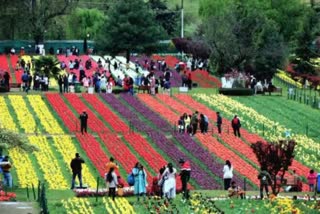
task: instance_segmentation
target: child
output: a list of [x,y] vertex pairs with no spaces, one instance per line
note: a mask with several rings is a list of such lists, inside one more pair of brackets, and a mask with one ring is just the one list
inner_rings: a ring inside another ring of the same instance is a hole
[[118,183],[117,188],[118,188],[117,191],[118,196],[123,196],[123,190],[124,184],[120,176],[117,176]]
[[112,166],[106,176],[106,180],[109,186],[109,197],[112,197],[112,200],[115,200],[116,190],[117,184],[118,186],[117,176],[115,172],[114,173],[114,169]]
[[245,192],[242,190],[240,186],[237,186],[235,181],[232,181],[231,186],[228,190],[228,195],[231,199],[233,197],[238,198],[240,196],[241,199],[244,199]]

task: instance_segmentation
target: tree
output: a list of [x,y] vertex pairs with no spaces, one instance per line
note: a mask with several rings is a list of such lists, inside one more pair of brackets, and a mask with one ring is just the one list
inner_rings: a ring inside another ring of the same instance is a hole
[[155,14],[155,18],[157,23],[162,26],[168,36],[174,36],[175,33],[178,25],[178,11],[172,10],[167,7],[166,0],[149,0],[149,3],[151,8],[154,12]]
[[115,55],[121,52],[126,52],[127,61],[129,61],[130,55],[131,50],[139,51],[143,51],[152,46],[155,45],[159,38],[160,28],[156,25],[154,13],[152,11],[149,6],[149,4],[142,0],[132,0],[128,1],[124,0],[120,0],[112,4],[108,12],[108,19],[99,36],[97,40],[98,47],[105,51],[109,52],[111,55]]
[[47,77],[51,78],[51,77],[56,79],[57,80],[61,70],[59,66],[60,66],[60,62],[53,56],[42,56],[35,60],[35,71],[39,73],[40,74],[46,75]]
[[[70,33],[70,37],[73,38],[78,39],[82,39],[86,38],[89,33],[90,37],[90,38],[94,39],[102,26],[106,19],[105,15],[100,11],[97,9],[84,9],[78,8],[74,10],[69,19],[69,26],[72,30]],[[78,27],[73,27],[76,26]]]
[[2,151],[4,149],[18,148],[24,151],[29,152],[35,151],[39,149],[33,145],[29,144],[26,140],[26,138],[22,136],[17,133],[7,130],[3,128],[0,128],[0,151]]
[[44,36],[50,21],[59,16],[65,15],[72,7],[73,4],[79,0],[54,0],[56,1],[48,0],[23,0],[21,6],[24,12],[23,15],[29,19],[29,24],[32,36],[36,44],[41,44],[44,40]]
[[278,29],[274,21],[270,20],[257,8],[252,8],[245,4],[233,4],[225,8],[224,13],[213,15],[206,20],[204,27],[204,36],[211,50],[211,60],[216,68],[217,71],[220,75],[226,73],[233,69],[244,71],[247,66],[253,68],[254,74],[263,78],[266,76],[272,76],[276,70],[277,66],[281,65],[285,58],[285,47],[281,35],[277,33]]
[[294,150],[296,142],[292,140],[286,141],[288,140],[281,140],[278,142],[272,142],[268,143],[262,142],[257,142],[251,145],[251,147],[257,158],[261,168],[266,169],[270,175],[272,180],[272,186],[271,184],[273,194],[277,195],[280,191],[280,187],[277,183],[277,178],[280,177],[280,182],[282,183],[285,174],[288,169],[291,165],[294,158]]

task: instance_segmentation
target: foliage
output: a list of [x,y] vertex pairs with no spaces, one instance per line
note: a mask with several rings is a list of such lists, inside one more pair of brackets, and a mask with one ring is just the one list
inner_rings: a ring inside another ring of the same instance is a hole
[[272,20],[268,20],[258,8],[250,8],[245,4],[235,4],[233,5],[229,5],[225,13],[211,16],[206,20],[205,27],[205,36],[208,44],[211,50],[211,58],[213,63],[216,67],[219,74],[223,74],[228,72],[233,69],[244,71],[247,67],[251,67],[254,73],[257,77],[262,79],[272,75],[276,72],[276,68],[283,63],[285,56],[285,47],[281,35],[277,33],[278,31],[277,27]]
[[198,40],[194,40],[183,38],[174,38],[172,40],[176,48],[179,52],[183,52],[185,53],[192,54],[193,57],[197,58],[201,58],[205,59],[209,58],[210,54],[210,51],[207,45],[204,41],[200,39]]
[[252,150],[256,155],[262,169],[266,169],[269,173],[272,179],[272,183],[271,187],[272,187],[273,194],[277,195],[280,190],[280,186],[277,186],[277,179],[279,175],[281,183],[282,182],[285,174],[288,169],[291,165],[294,158],[294,150],[296,142],[292,140],[288,141],[284,140],[280,140],[279,142],[273,143],[258,142],[251,145]]
[[167,7],[166,0],[149,0],[149,3],[152,10],[154,11],[155,15],[155,19],[158,24],[165,30],[167,35],[169,36],[173,36],[175,33],[177,28],[178,22],[178,12],[179,11],[170,9]]
[[[95,38],[98,32],[102,26],[105,21],[106,18],[103,13],[99,10],[95,8],[96,9],[85,9],[77,8],[72,14],[69,20],[69,27],[73,29],[71,33],[71,37],[74,38],[79,39],[83,39],[88,36],[89,34],[90,38]],[[78,27],[73,27],[76,26]]]
[[35,151],[39,149],[33,145],[29,144],[25,137],[23,137],[17,133],[13,132],[3,128],[0,128],[0,150],[5,149],[18,148],[24,151],[29,152]]
[[50,56],[42,56],[36,59],[35,60],[35,70],[40,74],[45,75],[50,78],[52,77],[53,78],[58,79],[59,74],[61,70],[60,70],[59,66],[60,64],[56,57]]
[[157,41],[159,36],[160,28],[156,25],[155,21],[154,14],[147,3],[142,0],[130,0],[132,1],[119,0],[112,5],[108,11],[109,19],[103,27],[103,29],[97,41],[99,47],[113,55],[117,54],[121,52],[126,52],[127,61],[129,58],[131,50],[139,51],[143,51],[147,48],[150,49]]

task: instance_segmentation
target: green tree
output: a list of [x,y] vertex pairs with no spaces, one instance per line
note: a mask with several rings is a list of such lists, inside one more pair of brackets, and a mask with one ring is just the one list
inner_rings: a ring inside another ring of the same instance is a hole
[[0,128],[0,151],[7,149],[16,148],[18,148],[24,151],[30,152],[38,150],[38,148],[33,145],[29,144],[25,137],[21,135],[18,133],[13,132],[3,128]]
[[95,38],[98,32],[103,25],[106,19],[105,15],[100,11],[97,9],[86,9],[78,8],[74,10],[69,19],[69,28],[71,29],[70,36],[71,38],[80,39],[84,39],[89,34],[91,38]]
[[52,56],[42,56],[35,60],[35,71],[41,74],[45,75],[50,78],[54,78],[57,80],[61,70],[59,66],[60,64],[56,57]]
[[23,11],[22,15],[28,18],[29,23],[30,31],[34,40],[36,44],[41,44],[44,40],[44,36],[50,22],[57,17],[64,15],[69,12],[72,7],[77,0],[54,0],[56,1],[48,0],[22,0],[20,7],[22,7]]
[[286,140],[282,140],[278,142],[272,142],[268,143],[264,142],[258,142],[251,145],[251,147],[257,158],[261,168],[266,169],[270,175],[272,180],[272,186],[271,184],[273,194],[277,195],[279,192],[281,187],[277,183],[277,176],[280,176],[280,181],[282,182],[285,174],[288,169],[291,165],[294,158],[294,151],[296,144],[296,142],[292,140],[288,141]]
[[162,26],[168,36],[174,36],[174,35],[176,32],[178,25],[178,19],[179,11],[169,9],[167,6],[166,0],[149,0],[149,3],[151,8],[154,12],[155,14],[155,18],[158,24]]
[[111,6],[108,12],[108,19],[100,34],[99,38],[97,39],[98,47],[105,51],[109,52],[110,54],[115,55],[121,52],[126,52],[126,57],[129,62],[130,54],[131,50],[140,51],[144,51],[155,45],[158,40],[160,32],[160,28],[156,25],[154,13],[152,11],[149,6],[149,4],[142,0],[132,0],[128,1],[124,0],[120,0],[115,2]]

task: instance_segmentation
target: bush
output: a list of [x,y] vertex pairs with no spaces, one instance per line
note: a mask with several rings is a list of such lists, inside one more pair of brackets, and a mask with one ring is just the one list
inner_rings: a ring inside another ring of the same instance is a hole
[[219,90],[219,94],[227,95],[231,95],[232,97],[232,95],[237,96],[235,95],[244,96],[250,96],[254,94],[254,90],[247,88],[220,88]]

